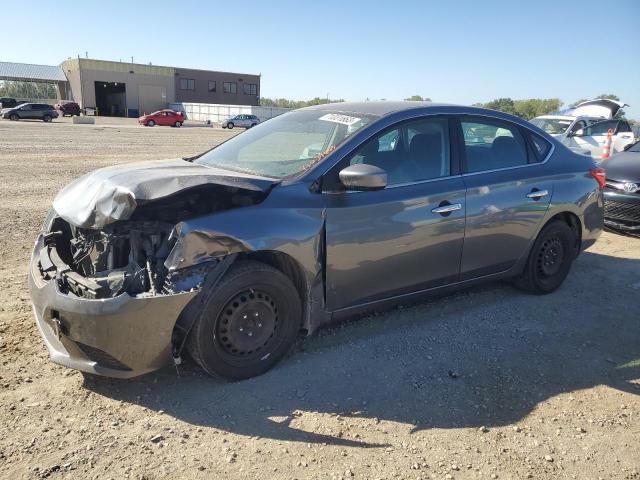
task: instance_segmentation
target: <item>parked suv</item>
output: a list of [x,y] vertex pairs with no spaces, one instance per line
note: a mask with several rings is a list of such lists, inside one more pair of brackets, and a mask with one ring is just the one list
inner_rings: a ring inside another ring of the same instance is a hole
[[596,99],[580,103],[575,107],[558,114],[552,114],[540,116],[531,120],[532,123],[554,137],[573,150],[590,155],[595,158],[600,158],[606,139],[608,130],[612,129],[614,134],[611,154],[623,151],[626,146],[634,143],[634,136],[627,120],[614,118],[620,109],[628,105],[623,102],[606,99]]
[[54,107],[63,117],[67,115],[72,116],[80,116],[81,109],[78,103],[71,101],[59,101]]
[[25,103],[13,108],[2,110],[2,118],[13,120],[30,119],[34,119],[41,120],[45,122],[49,122],[54,118],[58,118],[58,113],[53,106],[47,104],[31,103]]
[[12,108],[18,105],[19,103],[16,99],[7,97],[3,97],[1,98],[0,99],[0,109],[3,109]]
[[239,127],[250,128],[255,126],[260,122],[259,118],[255,115],[243,114],[228,118],[220,124],[222,128],[226,128],[233,129],[235,125]]
[[580,129],[567,135],[567,139],[563,142],[569,147],[589,151],[593,157],[600,158],[604,147],[607,141],[608,131],[612,130],[612,141],[610,154],[618,153],[624,151],[626,147],[632,145],[635,141],[631,126],[627,120],[621,120],[611,119],[593,123],[586,127]]

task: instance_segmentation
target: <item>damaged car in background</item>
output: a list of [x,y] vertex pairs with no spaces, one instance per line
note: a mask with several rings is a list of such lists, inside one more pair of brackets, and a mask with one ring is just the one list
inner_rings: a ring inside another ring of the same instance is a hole
[[32,302],[37,325],[54,362],[86,372],[122,378],[132,377],[181,361],[185,351],[208,373],[233,380],[265,373],[287,354],[300,334],[309,334],[329,321],[485,281],[512,278],[518,287],[537,294],[551,293],[562,284],[578,252],[594,243],[602,229],[604,172],[587,157],[572,152],[543,131],[511,115],[482,109],[415,102],[365,102],[322,105],[290,112],[263,123],[195,158],[145,162],[102,168],[73,182],[59,192],[36,240],[29,271]]
[[620,101],[600,98],[579,103],[575,107],[556,113],[540,116],[531,120],[532,123],[560,141],[569,148],[581,153],[587,154],[597,159],[601,157],[607,138],[608,131],[612,130],[612,138],[611,153],[620,152],[635,142],[631,126],[627,120],[614,118],[622,108],[629,105]]

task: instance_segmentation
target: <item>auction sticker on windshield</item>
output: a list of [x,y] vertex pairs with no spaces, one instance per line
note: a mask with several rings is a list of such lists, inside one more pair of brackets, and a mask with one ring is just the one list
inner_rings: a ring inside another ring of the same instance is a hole
[[342,124],[349,126],[353,125],[361,120],[361,118],[349,116],[348,115],[331,113],[330,114],[326,114],[319,118],[319,120],[327,121]]

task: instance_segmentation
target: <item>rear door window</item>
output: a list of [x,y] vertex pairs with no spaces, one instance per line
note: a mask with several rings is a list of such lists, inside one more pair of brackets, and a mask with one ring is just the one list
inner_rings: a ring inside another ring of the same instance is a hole
[[528,164],[527,145],[521,134],[517,125],[502,121],[480,117],[462,117],[461,122],[462,132],[464,140],[464,151],[466,159],[467,172],[472,173],[499,169],[520,166]]

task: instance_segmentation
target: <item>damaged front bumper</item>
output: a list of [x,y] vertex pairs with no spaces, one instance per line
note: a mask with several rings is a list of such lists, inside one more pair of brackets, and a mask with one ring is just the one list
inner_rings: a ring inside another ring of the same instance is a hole
[[61,291],[57,279],[43,279],[39,265],[41,252],[44,245],[43,235],[39,235],[30,264],[29,279],[33,308],[38,328],[48,349],[52,361],[60,365],[90,373],[121,378],[134,377],[160,368],[172,363],[172,335],[176,321],[186,306],[198,293],[197,289],[183,292],[161,295],[151,295],[145,294],[133,296],[125,292],[110,298],[83,298],[72,293]]

